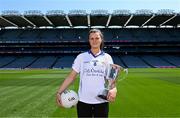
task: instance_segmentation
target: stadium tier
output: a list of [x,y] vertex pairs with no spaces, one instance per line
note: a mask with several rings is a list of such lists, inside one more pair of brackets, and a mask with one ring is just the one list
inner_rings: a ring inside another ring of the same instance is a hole
[[81,26],[88,27],[101,26],[107,28],[107,27],[118,26],[122,27],[135,26],[141,27],[148,26],[157,26],[159,27],[164,26],[168,26],[179,27],[180,21],[180,13],[175,12],[174,10],[166,9],[161,9],[156,12],[156,13],[151,10],[145,9],[141,9],[143,10],[137,10],[133,13],[129,10],[115,10],[111,13],[107,10],[93,10],[90,12],[86,12],[86,10],[72,10],[68,12],[70,13],[66,13],[62,10],[52,10],[48,11],[45,14],[38,10],[32,10],[26,11],[23,13],[18,12],[20,11],[12,10],[7,10],[3,11],[0,15],[0,27],[26,27],[30,28],[39,27],[55,27],[53,28],[60,27],[69,27],[71,28]]
[[[0,64],[0,68],[3,69],[16,69],[39,68],[37,69],[53,68],[57,69],[70,68],[72,65],[73,61],[75,58],[75,56],[64,56],[60,57],[48,56],[34,57],[36,56],[26,56],[20,57],[12,56],[8,56],[2,57],[1,55]],[[171,68],[180,67],[180,56],[165,55],[161,56],[146,55],[138,56],[133,55],[127,56],[118,56],[114,55],[112,56],[114,63],[115,63],[124,67],[131,68],[148,68],[152,67],[157,68]]]
[[[2,29],[0,32],[0,52],[1,56],[0,63],[0,68],[5,69],[16,68],[20,69],[27,68],[70,68],[77,54],[88,50],[88,33],[89,29]],[[104,51],[109,53],[112,55],[114,62],[124,67],[133,68],[147,68],[151,67],[166,68],[170,68],[179,67],[180,59],[179,55],[180,47],[180,29],[176,28],[149,28],[151,29],[143,28],[122,28],[120,29],[101,29],[105,37],[105,44]]]
[[[26,29],[28,30],[20,29],[2,29],[0,32],[0,41],[1,43],[6,42],[33,42],[61,42],[65,41],[70,42],[87,42],[88,38],[88,33],[89,29]],[[166,28],[149,28],[151,29],[143,28],[138,28],[140,29],[133,28],[129,29],[123,28],[125,29],[102,29],[103,34],[104,32],[104,37],[106,42],[166,42],[170,41],[171,42],[175,42],[179,41],[180,35],[180,29]]]
[[112,55],[114,62],[124,67],[133,68],[169,68],[180,67],[180,24],[180,14],[170,10],[159,10],[156,14],[149,10],[138,10],[134,13],[132,13],[128,10],[114,10],[111,14],[106,10],[95,10],[88,13],[83,10],[73,10],[68,13],[65,13],[61,10],[55,10],[49,11],[45,14],[35,10],[33,11],[29,10],[22,14],[17,11],[3,11],[0,15],[0,69],[9,69],[13,68],[17,69],[32,68],[70,68],[75,58],[78,54],[89,50],[88,37],[88,33],[91,28],[100,28],[104,35],[105,43],[104,51]]

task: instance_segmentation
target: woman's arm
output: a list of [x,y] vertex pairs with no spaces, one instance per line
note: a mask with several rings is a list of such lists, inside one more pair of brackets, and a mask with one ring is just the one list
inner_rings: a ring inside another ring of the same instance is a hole
[[111,102],[115,101],[117,93],[117,88],[116,87],[110,90],[109,91],[107,96],[107,100]]
[[111,102],[115,101],[116,96],[117,92],[116,83],[115,81],[111,83],[111,86],[107,96],[107,100]]
[[66,89],[67,89],[70,84],[75,80],[78,73],[76,71],[72,70],[68,76],[61,85],[58,90],[56,97],[56,101],[59,106],[62,106],[60,98],[61,93]]

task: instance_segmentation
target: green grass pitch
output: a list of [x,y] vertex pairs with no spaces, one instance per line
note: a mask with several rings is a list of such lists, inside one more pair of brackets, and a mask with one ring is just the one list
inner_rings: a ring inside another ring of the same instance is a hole
[[[172,69],[158,69],[152,68],[150,69],[129,69],[129,74],[127,78],[117,83],[118,92],[116,100],[114,103],[110,103],[110,109],[109,116],[112,117],[180,117],[180,68]],[[77,117],[75,108],[68,109],[60,108],[56,105],[55,98],[56,92],[60,84],[70,71],[70,69],[65,70],[0,70],[0,117]],[[70,86],[70,89],[78,90],[78,77],[74,84]]]

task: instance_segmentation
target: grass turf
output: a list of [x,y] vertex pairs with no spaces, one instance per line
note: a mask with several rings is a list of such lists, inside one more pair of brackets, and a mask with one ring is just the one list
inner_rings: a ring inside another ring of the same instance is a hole
[[[112,117],[180,117],[180,69],[152,69],[129,69],[129,73],[128,78],[124,80],[117,83],[118,92],[116,101],[114,103],[110,103],[110,109],[109,116]],[[58,88],[60,84],[67,75],[70,70],[65,70],[1,70],[0,73],[0,117],[63,117],[76,117],[76,108],[66,109],[57,107],[55,100],[55,95]],[[78,78],[70,89],[78,90]]]

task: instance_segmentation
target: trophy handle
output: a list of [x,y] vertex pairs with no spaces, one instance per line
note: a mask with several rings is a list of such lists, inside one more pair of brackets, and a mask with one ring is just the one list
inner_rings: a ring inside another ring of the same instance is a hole
[[115,86],[116,82],[116,78],[115,80],[108,80],[109,83],[107,88],[110,90],[111,89],[115,87],[116,85]]

